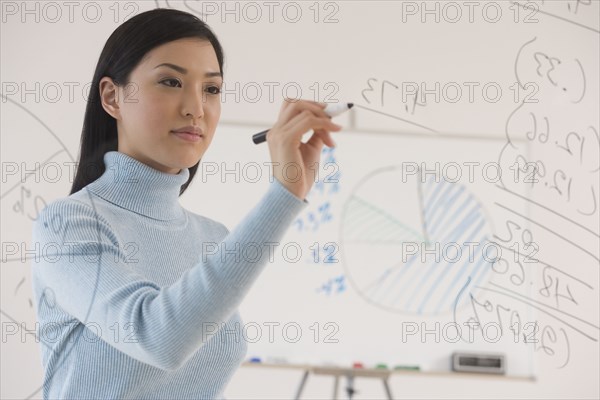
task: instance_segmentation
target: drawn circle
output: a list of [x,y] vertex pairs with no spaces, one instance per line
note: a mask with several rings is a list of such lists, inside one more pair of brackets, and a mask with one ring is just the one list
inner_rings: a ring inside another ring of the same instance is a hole
[[391,166],[378,169],[363,177],[353,190],[343,208],[340,227],[341,249],[346,276],[356,291],[367,302],[386,311],[417,315],[439,315],[448,313],[467,304],[468,296],[462,296],[456,305],[457,295],[466,289],[473,293],[490,278],[492,250],[488,257],[483,253],[491,237],[491,225],[488,221],[489,217],[478,200],[462,184],[446,182],[443,178],[423,174],[419,169],[417,174],[411,174],[400,166]]
[[[42,210],[53,200],[67,196],[76,170],[76,160],[60,138],[37,116],[25,107],[2,94],[3,106],[2,132],[13,131],[11,135],[3,135],[2,157],[5,173],[0,202],[2,209],[2,232],[3,242],[30,243],[33,225]],[[2,313],[13,321],[34,327],[37,320],[33,303],[32,284],[26,282],[31,279],[31,257],[25,258],[20,254],[2,260],[2,264],[6,264],[11,267],[2,266],[2,285],[4,290],[8,285],[18,285],[19,296],[12,301],[2,303]],[[75,348],[84,331],[82,328],[75,337],[69,340],[65,348],[61,348],[60,362],[53,365],[54,373],[69,359],[70,352]],[[54,308],[56,304],[54,290],[50,287],[44,287],[36,307],[37,311],[42,307]],[[64,228],[60,235],[68,235],[68,226],[61,215],[55,215],[44,228],[56,230]],[[94,300],[100,274],[102,256],[97,258],[94,292],[82,324],[86,325]],[[43,389],[41,385],[25,398],[31,398]],[[99,220],[91,197],[96,225]],[[40,343],[35,342],[39,348],[45,345],[40,337]],[[49,255],[40,250],[40,258]],[[14,226],[20,226],[20,230],[15,230]],[[97,228],[98,240],[101,232]],[[48,376],[45,380],[51,380],[53,376]],[[45,332],[42,325],[39,332]]]

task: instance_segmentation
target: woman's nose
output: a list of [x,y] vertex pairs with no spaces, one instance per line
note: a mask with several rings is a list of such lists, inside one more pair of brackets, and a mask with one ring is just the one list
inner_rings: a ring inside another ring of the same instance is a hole
[[199,94],[196,92],[189,96],[186,100],[184,113],[186,116],[191,114],[194,119],[198,118],[202,118],[204,115],[204,102],[205,100],[203,91]]

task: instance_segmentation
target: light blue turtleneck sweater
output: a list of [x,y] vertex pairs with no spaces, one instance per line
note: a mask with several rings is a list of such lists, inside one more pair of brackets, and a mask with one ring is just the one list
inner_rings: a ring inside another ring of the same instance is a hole
[[186,210],[178,202],[180,187],[188,180],[189,170],[183,169],[176,175],[160,172],[120,152],[112,151],[104,155],[106,170],[102,176],[78,192],[48,204],[34,224],[33,235],[34,245],[39,246],[39,256],[32,261],[32,273],[44,372],[43,399],[189,399],[222,398],[224,388],[245,357],[247,345],[242,335],[243,324],[236,310],[269,260],[269,249],[280,241],[293,220],[307,203],[293,195],[276,178],[271,182],[264,196],[231,233],[220,223]]

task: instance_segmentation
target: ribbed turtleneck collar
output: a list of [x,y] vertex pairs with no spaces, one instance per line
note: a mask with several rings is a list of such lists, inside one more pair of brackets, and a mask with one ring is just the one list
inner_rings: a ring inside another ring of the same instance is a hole
[[184,211],[178,201],[181,186],[186,183],[189,177],[189,170],[185,167],[177,174],[164,173],[149,166],[123,153],[116,151],[108,151],[103,157],[106,170],[98,179],[87,186],[93,193],[116,205],[134,212],[159,220],[171,220],[182,216]]

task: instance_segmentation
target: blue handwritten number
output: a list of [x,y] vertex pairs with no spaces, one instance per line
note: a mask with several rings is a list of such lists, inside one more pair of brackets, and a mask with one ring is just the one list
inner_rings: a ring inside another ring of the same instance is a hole
[[298,226],[298,231],[300,231],[300,233],[303,229],[303,222],[301,218],[299,218],[294,221],[294,224]]
[[331,281],[329,281],[327,282],[321,286],[321,287],[318,291],[322,290],[322,291],[326,292],[327,295],[330,295],[331,293],[331,288],[332,284]]
[[[326,243],[323,248],[326,253],[326,255],[324,259],[324,263],[338,263],[339,261],[335,256],[335,255],[337,251],[337,244],[333,243]],[[328,249],[332,249],[329,252]]]
[[310,224],[312,224],[313,228],[312,230],[314,231],[317,230],[319,225],[316,219],[315,213],[311,212],[309,212],[307,217]]
[[336,161],[334,153],[335,152],[335,148],[324,147],[322,151],[322,154],[325,158],[324,164],[333,163],[337,162]]
[[340,293],[344,291],[346,287],[345,288],[345,284],[344,275],[341,275],[337,277],[336,276],[335,281],[338,285],[337,293]]
[[314,190],[318,192],[322,195],[324,191],[324,181],[320,180],[319,180],[315,183],[314,188]]
[[317,293],[322,291],[327,293],[324,293],[329,296],[332,292],[332,287],[335,283],[336,289],[335,293],[341,293],[346,290],[345,279],[345,275],[340,275],[331,279],[330,279],[325,283],[320,287],[322,288],[317,289]]
[[338,170],[337,172],[335,172],[331,179],[333,179],[328,183],[332,183],[332,185],[330,187],[329,194],[336,193],[339,191],[339,181],[341,174]]
[[322,222],[326,222],[331,220],[333,215],[329,212],[330,208],[330,204],[331,203],[327,202],[323,204],[318,209],[322,216],[321,219]]

